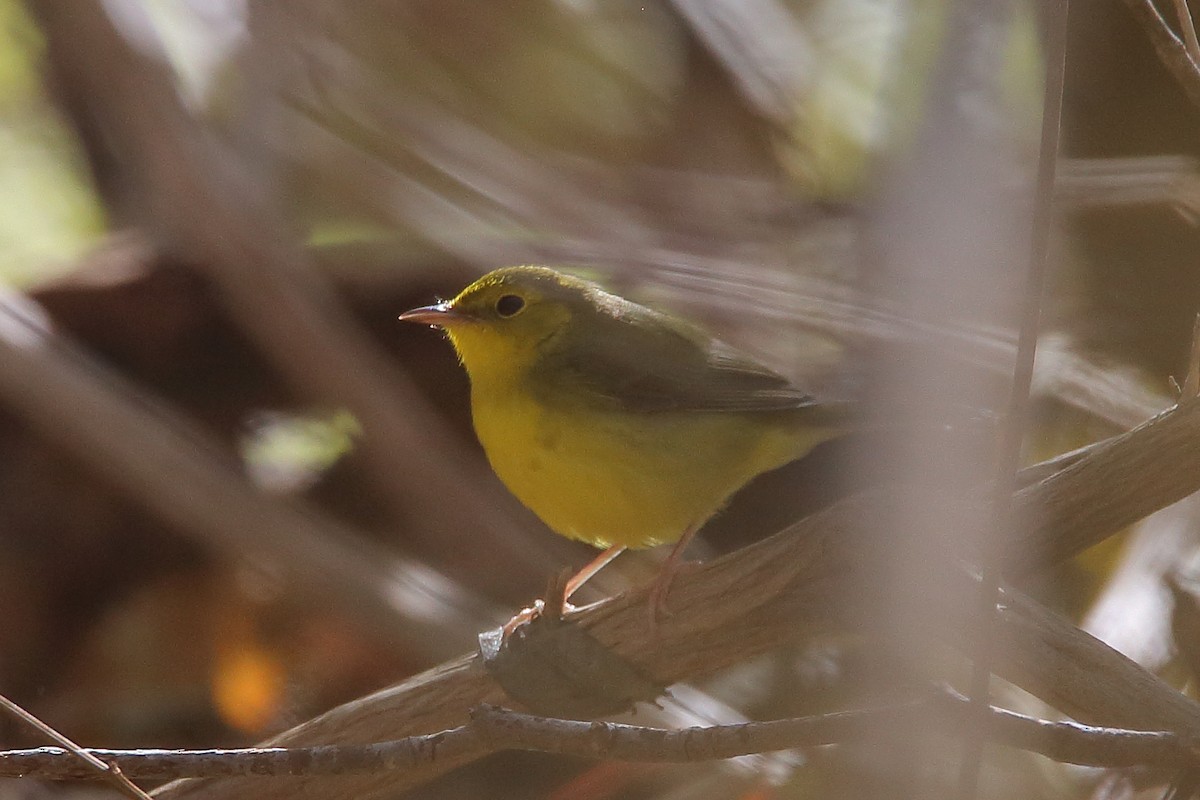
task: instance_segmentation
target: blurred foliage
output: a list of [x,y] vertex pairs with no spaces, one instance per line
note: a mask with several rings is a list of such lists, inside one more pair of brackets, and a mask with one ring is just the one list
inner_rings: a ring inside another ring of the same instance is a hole
[[362,433],[360,425],[349,412],[340,411],[324,417],[263,414],[250,424],[251,434],[244,440],[241,450],[249,471],[258,483],[282,491],[298,491],[314,483],[321,473],[352,449],[354,438]]
[[46,96],[38,70],[39,36],[18,0],[0,0],[0,198],[5,210],[0,216],[0,280],[20,286],[70,268],[73,261],[89,248],[104,229],[104,213],[91,188],[75,139],[64,125]]

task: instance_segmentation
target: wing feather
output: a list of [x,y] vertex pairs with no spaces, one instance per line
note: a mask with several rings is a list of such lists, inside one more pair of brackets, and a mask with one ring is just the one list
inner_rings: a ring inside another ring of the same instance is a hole
[[644,413],[671,411],[767,411],[793,409],[813,405],[815,401],[780,375],[695,326],[606,293],[601,304],[605,313],[596,316],[597,328],[567,333],[563,340],[554,343],[538,366],[539,377],[534,386],[565,387],[592,402]]

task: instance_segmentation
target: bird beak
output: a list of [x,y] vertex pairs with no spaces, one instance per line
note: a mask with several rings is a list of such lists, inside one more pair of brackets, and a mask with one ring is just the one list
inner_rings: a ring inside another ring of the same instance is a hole
[[397,318],[401,321],[412,322],[420,324],[426,324],[432,327],[445,327],[455,323],[469,320],[467,316],[455,310],[448,301],[417,308],[404,312]]

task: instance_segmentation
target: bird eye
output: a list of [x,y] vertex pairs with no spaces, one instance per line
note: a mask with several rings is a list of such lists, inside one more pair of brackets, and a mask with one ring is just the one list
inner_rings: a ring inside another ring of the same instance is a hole
[[512,317],[521,311],[525,305],[525,301],[521,296],[510,294],[502,295],[496,302],[495,307],[497,313],[502,317]]

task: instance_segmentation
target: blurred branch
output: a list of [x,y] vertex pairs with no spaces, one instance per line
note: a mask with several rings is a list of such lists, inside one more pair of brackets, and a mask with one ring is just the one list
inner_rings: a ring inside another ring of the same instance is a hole
[[1200,218],[1200,174],[1196,160],[1185,156],[1141,156],[1122,158],[1080,159],[1062,159],[1055,187],[1055,200],[1057,208],[1067,211],[1094,209],[1111,209],[1133,205],[1165,205],[1176,208],[1180,214],[1193,223]]
[[[422,537],[426,546],[470,559],[473,572],[485,577],[495,571],[522,576],[532,586],[541,581],[545,553],[564,552],[517,520],[528,518],[514,500],[461,465],[474,463],[459,453],[460,444],[392,364],[369,343],[335,300],[285,223],[251,180],[254,170],[207,135],[184,109],[156,43],[140,39],[136,48],[124,39],[101,3],[91,0],[65,4],[53,0],[30,0],[29,7],[47,39],[47,55],[66,111],[81,129],[102,133],[149,228],[208,273],[235,321],[285,378],[311,400],[350,409],[364,428],[363,451],[382,500],[392,506],[397,519],[420,520],[407,533]],[[474,544],[483,520],[497,539],[485,555]]]
[[[598,164],[567,170],[541,154],[532,154],[428,102],[403,95],[394,84],[381,85],[362,73],[339,70],[320,61],[330,57],[327,51],[308,52],[313,73],[338,75],[337,87],[326,87],[313,77],[310,96],[288,97],[300,130],[322,144],[338,173],[356,176],[351,190],[358,189],[362,201],[374,206],[387,197],[385,213],[420,231],[447,251],[494,267],[497,261],[496,241],[488,245],[463,233],[480,228],[492,230],[519,222],[534,230],[551,225],[561,233],[602,231],[642,248],[657,235],[638,214],[604,196],[612,177]],[[433,189],[398,165],[415,158],[462,188],[465,196],[459,200]],[[508,263],[525,263],[538,251],[538,242],[505,241]],[[377,124],[406,141],[406,149],[398,154],[374,130]]]
[[[861,628],[864,620],[884,620],[878,609],[889,600],[860,592],[847,598],[847,587],[882,587],[864,553],[887,551],[890,532],[872,524],[886,518],[905,493],[898,489],[858,495],[801,521],[773,537],[704,564],[680,577],[672,592],[673,615],[649,632],[645,612],[646,590],[634,591],[571,616],[592,635],[651,679],[664,685],[706,674],[778,647],[784,641]],[[1022,519],[1038,519],[1037,510],[1045,512],[1036,534],[1019,537],[1011,546],[1007,574],[1010,581],[1027,577],[1043,563],[1019,553],[1042,542],[1063,542],[1049,552],[1062,559],[1124,526],[1120,504],[1142,508],[1144,492],[1155,493],[1163,504],[1200,487],[1200,402],[1179,407],[1110,442],[1076,464],[1016,494],[1014,512]],[[1200,706],[1060,617],[1007,589],[998,613],[997,672],[1083,717],[1107,724],[1200,735]],[[274,747],[377,741],[403,733],[449,729],[466,724],[471,705],[502,702],[503,694],[477,656],[472,655],[331,711],[273,739]],[[267,786],[238,779],[173,784],[159,792],[162,798],[235,798],[251,793],[260,798],[377,797],[418,785],[452,766],[483,755],[490,750],[482,745],[447,762],[388,777],[362,776],[332,786],[283,777]],[[926,634],[967,650],[969,620],[928,615]],[[958,600],[936,604],[947,613],[962,612],[977,584],[965,568],[946,563]],[[1185,476],[1165,493],[1131,489],[1132,484],[1153,487],[1167,474]],[[1097,495],[1109,497],[1107,514],[1089,514]],[[1080,480],[1099,481],[1095,491],[1080,492]],[[904,590],[919,594],[930,587],[914,586]]]
[[815,56],[805,31],[796,21],[793,11],[775,0],[673,0],[672,4],[728,72],[739,91],[763,117],[784,128],[793,123],[804,82],[808,80]]
[[0,403],[43,435],[143,504],[160,518],[204,544],[269,567],[281,567],[296,587],[296,594],[318,602],[333,601],[353,619],[361,619],[379,639],[409,653],[415,648],[434,661],[461,646],[461,631],[476,630],[492,616],[483,603],[440,575],[397,557],[310,508],[271,497],[250,485],[224,451],[172,412],[85,357],[50,331],[38,308],[18,295],[0,295]]
[[[938,716],[948,722],[948,736],[963,726],[969,701],[949,690],[929,700],[814,716],[738,724],[669,729],[604,722],[586,722],[531,715],[485,704],[474,708],[466,725],[442,732],[367,745],[323,746],[307,748],[251,748],[227,750],[85,750],[87,754],[117,765],[127,775],[150,778],[306,775],[327,776],[400,771],[449,757],[470,744],[483,741],[499,749],[526,750],[595,759],[666,763],[691,763],[789,749],[841,743],[860,739],[885,720],[909,727],[928,724]],[[1089,726],[1067,721],[1045,721],[988,705],[984,725],[990,742],[1037,753],[1064,763],[1113,768],[1143,765],[1170,768],[1197,767],[1200,761],[1191,738],[1167,731],[1143,731]],[[0,776],[33,776],[55,779],[87,779],[97,777],[58,747],[0,751]]]

